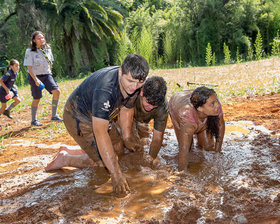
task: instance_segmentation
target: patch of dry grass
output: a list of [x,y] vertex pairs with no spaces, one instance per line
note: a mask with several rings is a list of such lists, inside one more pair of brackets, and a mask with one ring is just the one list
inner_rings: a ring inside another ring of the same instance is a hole
[[[217,84],[218,87],[208,87],[214,88],[222,102],[230,102],[233,95],[234,96],[261,95],[268,94],[272,92],[276,92],[280,90],[280,58],[273,58],[264,60],[243,63],[224,66],[203,67],[199,67],[176,69],[157,70],[151,71],[150,75],[156,75],[161,76],[168,82],[168,99],[175,93],[183,89],[193,89],[199,86],[196,85],[187,85],[187,82],[193,82],[213,84]],[[178,87],[177,83],[181,85],[182,89]]]
[[[279,91],[280,85],[280,58],[274,58],[263,60],[223,66],[203,67],[199,67],[176,69],[172,69],[154,70],[150,72],[149,76],[155,75],[162,76],[166,81],[168,85],[168,90],[167,97],[169,98],[176,92],[186,89],[193,89],[199,86],[195,85],[187,85],[187,82],[193,82],[213,84],[217,84],[219,86],[210,88],[214,88],[222,102],[231,102],[232,95],[233,96],[261,95]],[[65,81],[59,83],[59,88],[61,89],[61,93],[58,111],[60,115],[62,114],[64,105],[69,96],[73,91],[84,79]],[[22,88],[18,90],[22,101],[15,109],[15,111],[19,111],[23,108],[31,106],[32,100],[31,94],[29,86]],[[39,107],[39,118],[47,116],[50,112],[50,106],[52,97],[45,89],[43,92],[43,97],[40,102]],[[177,83],[181,86],[180,88]]]

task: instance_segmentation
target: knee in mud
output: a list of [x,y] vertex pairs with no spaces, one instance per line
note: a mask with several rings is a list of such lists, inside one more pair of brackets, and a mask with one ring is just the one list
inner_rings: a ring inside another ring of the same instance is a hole
[[204,145],[198,145],[198,148],[206,151],[214,151],[215,150],[214,145],[215,144],[210,144],[212,145],[208,144],[208,145],[206,144]]

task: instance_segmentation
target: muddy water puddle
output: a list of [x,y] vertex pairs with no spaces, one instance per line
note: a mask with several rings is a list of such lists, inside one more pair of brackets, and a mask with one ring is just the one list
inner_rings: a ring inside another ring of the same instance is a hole
[[[0,214],[0,223],[200,223],[272,223],[278,223],[280,216],[280,136],[272,136],[269,131],[248,121],[240,122],[226,122],[226,134],[221,155],[211,151],[200,151],[195,148],[191,153],[190,163],[188,172],[178,172],[177,168],[178,150],[178,145],[173,129],[167,129],[163,146],[159,154],[159,164],[152,168],[146,165],[138,154],[128,153],[120,159],[121,166],[126,176],[132,192],[122,199],[114,196],[108,173],[104,168],[82,169],[66,168],[62,170],[47,173],[43,169],[51,160],[54,155],[43,155],[23,158],[19,161],[0,165],[1,191]],[[13,142],[23,148],[28,146],[28,142]],[[61,145],[57,144],[52,148],[57,148]],[[51,147],[41,144],[40,147]]]

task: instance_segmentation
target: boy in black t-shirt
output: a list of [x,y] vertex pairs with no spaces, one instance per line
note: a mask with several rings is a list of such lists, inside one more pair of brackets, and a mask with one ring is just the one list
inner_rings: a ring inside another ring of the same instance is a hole
[[[116,66],[105,68],[95,72],[87,78],[76,88],[67,101],[65,105],[63,119],[68,132],[93,161],[95,165],[104,164],[111,175],[113,188],[117,195],[126,195],[129,191],[129,187],[125,178],[120,169],[117,158],[116,152],[113,147],[113,143],[110,137],[110,133],[111,128],[114,124],[114,120],[118,116],[121,107],[127,108],[125,112],[122,116],[126,117],[133,111],[133,107],[136,96],[134,93],[141,88],[149,71],[149,67],[145,58],[136,54],[130,54],[125,59],[120,68]],[[129,125],[128,120],[124,119],[123,126]]]

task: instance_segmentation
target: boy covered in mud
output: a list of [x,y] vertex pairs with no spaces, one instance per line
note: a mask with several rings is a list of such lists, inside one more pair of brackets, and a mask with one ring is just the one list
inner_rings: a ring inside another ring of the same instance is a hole
[[148,123],[153,119],[153,133],[152,140],[150,145],[149,154],[146,158],[151,162],[156,159],[162,144],[164,132],[166,127],[168,116],[168,102],[166,98],[166,94],[167,88],[166,83],[162,77],[152,76],[146,80],[137,98],[134,111],[131,111],[132,114],[128,115],[130,120],[129,124],[132,124],[132,128],[129,126],[123,127],[127,129],[123,134],[123,139],[126,139],[125,147],[132,151],[143,151],[143,145],[141,142],[142,139],[149,137],[149,128]]
[[194,90],[187,90],[174,94],[169,101],[169,111],[179,145],[179,153],[178,170],[187,170],[189,153],[193,143],[193,135],[196,134],[198,145],[201,148],[205,150],[209,150],[213,149],[218,152],[221,152],[221,148],[224,136],[225,128],[225,122],[223,117],[223,113],[221,105],[214,90],[203,86],[197,88]]
[[[132,110],[137,96],[135,92],[141,88],[149,72],[149,65],[144,57],[136,54],[130,54],[125,59],[121,66],[114,66],[101,69],[95,72],[87,78],[75,89],[66,102],[64,110],[63,119],[68,132],[93,161],[95,165],[104,164],[111,176],[113,188],[117,195],[126,195],[130,190],[125,177],[120,168],[117,157],[117,151],[114,150],[112,140],[109,134],[114,119],[118,116],[121,107],[126,108],[128,113]],[[125,119],[123,125],[127,125]]]
[[[130,110],[126,108],[122,108],[119,122],[125,123],[126,125],[123,132],[124,146],[132,151],[143,151],[143,145],[140,140],[149,136],[149,128],[148,123],[153,120],[154,125],[152,141],[150,145],[149,154],[146,158],[147,162],[152,163],[156,158],[162,144],[164,132],[166,126],[168,115],[168,102],[165,96],[167,89],[166,83],[162,77],[154,76],[146,80],[136,100],[134,110]],[[82,149],[68,149],[65,147],[61,147],[60,151],[53,161],[44,169],[47,171],[57,169],[59,169],[65,166],[71,166],[81,168],[94,166],[93,160],[87,156],[87,155]],[[118,156],[124,152],[123,142],[117,127],[119,124],[114,123],[110,132],[110,136],[114,143],[114,149],[118,151]],[[126,119],[122,122],[121,119]]]

